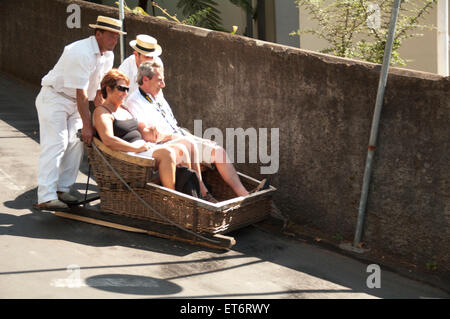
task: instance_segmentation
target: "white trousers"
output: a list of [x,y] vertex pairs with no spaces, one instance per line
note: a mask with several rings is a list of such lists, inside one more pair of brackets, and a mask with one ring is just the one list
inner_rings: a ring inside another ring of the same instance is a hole
[[38,203],[43,203],[52,200],[57,199],[57,191],[68,192],[76,180],[83,154],[83,144],[76,135],[78,130],[82,128],[82,121],[78,111],[76,103],[69,99],[58,94],[51,88],[47,87],[43,87],[38,95],[36,99],[36,107],[38,113],[41,151],[38,166]]

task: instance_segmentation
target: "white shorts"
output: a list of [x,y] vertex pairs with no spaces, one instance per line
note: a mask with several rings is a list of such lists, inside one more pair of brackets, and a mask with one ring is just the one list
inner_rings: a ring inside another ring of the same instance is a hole
[[[215,149],[221,147],[211,141],[195,137],[188,136],[188,138],[195,143],[200,155],[200,162],[203,163],[212,164],[213,162],[212,156]],[[148,150],[143,152],[138,153],[134,152],[128,152],[130,155],[148,158],[152,158],[153,152],[156,150],[179,142],[179,139],[173,139],[173,140],[160,144],[151,143],[152,147]],[[139,146],[146,142],[143,140],[139,140],[131,144]],[[225,161],[224,158],[220,163]]]
[[[152,143],[148,142],[150,145],[151,143],[151,148],[146,151],[138,153],[134,152],[126,152],[130,155],[147,158],[152,158],[153,160],[153,152],[158,149],[164,148],[164,147],[174,143],[177,141],[176,140],[174,140],[161,144]],[[131,144],[136,146],[140,146],[145,143],[146,143],[144,140],[138,140],[131,143]]]
[[[187,135],[189,136],[184,136],[179,138],[183,138],[183,137],[188,139],[195,144],[200,156],[200,163],[204,163],[211,164],[213,163],[213,151],[218,148],[220,148],[220,146],[213,142],[193,135]],[[178,141],[178,139],[174,139],[167,143],[173,142],[175,142],[174,143]]]

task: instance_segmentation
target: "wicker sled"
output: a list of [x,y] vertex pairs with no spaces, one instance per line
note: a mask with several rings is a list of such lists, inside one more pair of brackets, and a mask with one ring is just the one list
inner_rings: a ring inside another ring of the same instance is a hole
[[[114,151],[105,146],[99,139],[94,138],[91,146],[87,147],[88,159],[100,192],[100,210],[87,209],[79,205],[72,205],[68,211],[58,214],[62,216],[87,221],[99,220],[110,225],[120,225],[157,236],[179,240],[210,247],[229,249],[235,242],[234,238],[222,235],[229,232],[261,221],[269,216],[272,208],[272,194],[276,189],[271,186],[267,189],[244,197],[236,197],[233,191],[222,179],[216,170],[206,168],[202,176],[210,191],[220,203],[213,203],[173,190],[168,189],[153,182],[157,173],[154,160],[130,155],[123,152]],[[243,174],[238,173],[242,183],[248,189],[253,189],[258,185],[259,181]]]

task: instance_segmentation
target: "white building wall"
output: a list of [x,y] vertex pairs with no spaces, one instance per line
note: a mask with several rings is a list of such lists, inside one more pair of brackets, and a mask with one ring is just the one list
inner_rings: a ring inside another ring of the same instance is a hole
[[291,46],[296,47],[300,47],[299,36],[290,36],[289,34],[298,30],[299,28],[299,11],[296,5],[293,0],[285,1],[287,0],[275,0],[274,4],[275,24],[275,38],[277,43]]
[[[438,73],[437,61],[437,50],[438,46],[437,37],[437,14],[438,6],[436,5],[425,18],[421,23],[426,25],[430,25],[435,28],[432,30],[417,30],[414,32],[423,34],[423,36],[411,38],[404,40],[402,46],[399,51],[402,58],[408,60],[404,68],[433,73]],[[327,42],[312,35],[302,35],[300,38],[300,48],[315,51],[319,51],[327,47]],[[299,8],[299,25],[300,29],[308,29],[317,28],[318,26],[315,21],[311,20],[306,10]],[[417,0],[415,1],[422,2],[421,0]],[[449,1],[447,0],[438,0],[441,1]],[[450,8],[448,13],[450,16]]]

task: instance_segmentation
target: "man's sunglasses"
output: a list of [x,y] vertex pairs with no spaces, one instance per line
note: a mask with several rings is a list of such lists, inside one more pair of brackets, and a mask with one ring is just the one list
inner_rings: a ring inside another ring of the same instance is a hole
[[124,86],[120,85],[117,85],[115,86],[119,91],[124,92],[129,92],[129,87]]

